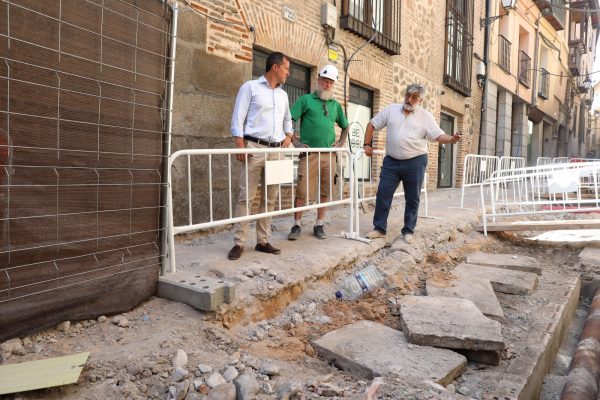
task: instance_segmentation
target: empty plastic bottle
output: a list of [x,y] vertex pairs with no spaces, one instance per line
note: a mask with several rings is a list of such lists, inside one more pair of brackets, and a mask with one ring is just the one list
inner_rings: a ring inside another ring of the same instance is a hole
[[340,289],[335,293],[337,300],[355,300],[365,293],[383,285],[383,277],[377,268],[372,265],[370,265],[365,268],[348,277],[343,281]]

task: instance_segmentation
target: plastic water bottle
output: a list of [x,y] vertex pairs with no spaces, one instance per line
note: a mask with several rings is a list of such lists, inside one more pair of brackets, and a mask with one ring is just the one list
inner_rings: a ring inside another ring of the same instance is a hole
[[372,265],[370,265],[365,268],[346,278],[343,282],[340,290],[335,293],[337,300],[354,300],[358,298],[362,295],[378,287],[382,286],[384,281],[383,277],[377,268]]

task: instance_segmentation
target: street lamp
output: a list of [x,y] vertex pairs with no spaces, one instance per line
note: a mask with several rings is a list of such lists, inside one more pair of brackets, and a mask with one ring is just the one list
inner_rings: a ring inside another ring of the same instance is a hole
[[586,91],[588,91],[590,88],[592,83],[590,78],[588,74],[583,82],[583,86]]
[[509,11],[514,8],[516,4],[516,0],[501,0],[502,4],[502,6],[505,10],[505,14],[501,15],[492,16],[488,18],[481,18],[480,20],[480,24],[481,28],[484,28],[485,26],[490,24],[496,20],[506,15],[508,15]]

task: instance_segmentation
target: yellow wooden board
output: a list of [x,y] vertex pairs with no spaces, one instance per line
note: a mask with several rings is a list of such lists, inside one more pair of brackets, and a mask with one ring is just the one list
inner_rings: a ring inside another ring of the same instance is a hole
[[77,381],[85,363],[90,354],[89,352],[85,352],[66,356],[53,358],[0,366],[0,395],[58,386],[74,383]]

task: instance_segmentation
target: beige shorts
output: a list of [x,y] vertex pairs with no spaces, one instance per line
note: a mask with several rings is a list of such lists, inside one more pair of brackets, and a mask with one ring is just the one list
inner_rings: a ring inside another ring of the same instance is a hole
[[[309,201],[315,201],[319,192],[321,198],[325,197],[330,200],[331,189],[335,186],[335,182],[334,178],[337,168],[336,169],[337,162],[335,153],[321,153],[320,158],[320,169],[319,166],[319,153],[310,153],[307,157],[300,158],[297,171],[298,175],[298,181],[296,187],[296,198],[300,200],[306,201],[307,197],[307,183],[306,179],[307,171],[307,159],[308,161],[308,181]],[[320,175],[320,193],[317,184]]]

